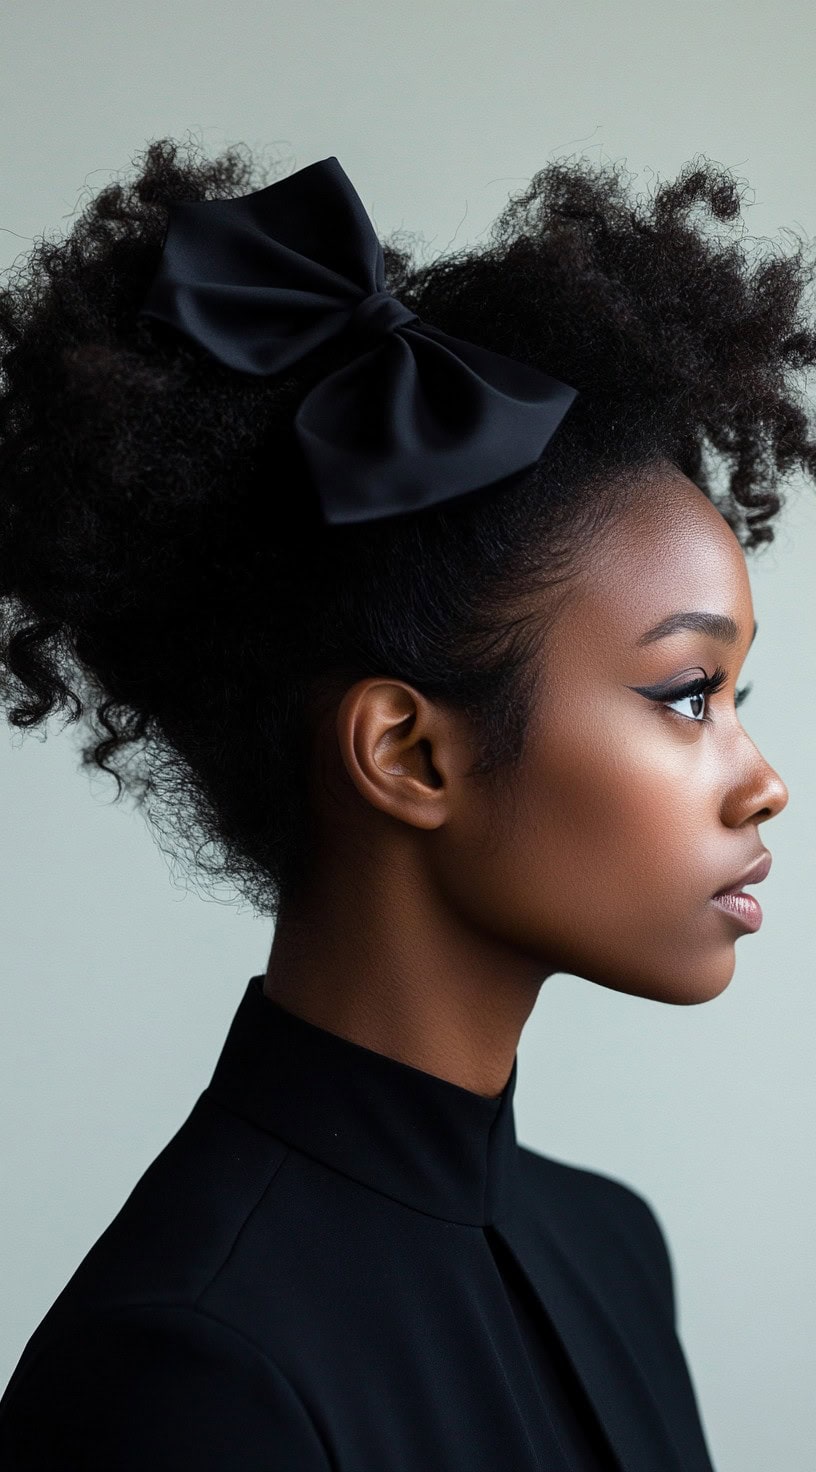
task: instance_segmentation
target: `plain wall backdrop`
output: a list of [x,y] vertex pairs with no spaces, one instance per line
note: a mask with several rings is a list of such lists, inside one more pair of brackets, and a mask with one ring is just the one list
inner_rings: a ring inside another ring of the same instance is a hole
[[[816,29],[812,5],[773,0],[673,5],[414,0],[411,5],[303,0],[106,4],[99,0],[32,0],[6,9],[1,29],[0,265],[7,266],[40,234],[62,234],[83,199],[129,167],[151,138],[194,135],[210,155],[241,141],[288,172],[334,153],[352,180],[381,236],[399,228],[420,234],[432,256],[477,242],[505,201],[551,158],[577,153],[627,164],[645,188],[700,152],[734,169],[753,186],[748,230],[773,237],[785,226],[816,236],[813,81]],[[717,1472],[813,1472],[814,1286],[813,848],[814,588],[816,492],[802,480],[792,484],[772,548],[748,556],[759,632],[740,677],[754,685],[741,719],[790,788],[788,809],[761,830],[775,864],[760,894],[766,918],[759,934],[739,936],[735,977],[715,1001],[680,1008],[617,994],[564,975],[546,981],[520,1044],[516,1116],[519,1139],[537,1150],[620,1177],[649,1197],[669,1238],[678,1289],[680,1326]],[[215,902],[185,883],[127,803],[113,804],[114,782],[80,772],[77,728],[53,723],[46,741],[15,733],[0,719],[0,965],[0,1385],[4,1386],[25,1342],[72,1272],[204,1088],[249,975],[265,970],[272,926],[229,895]]]

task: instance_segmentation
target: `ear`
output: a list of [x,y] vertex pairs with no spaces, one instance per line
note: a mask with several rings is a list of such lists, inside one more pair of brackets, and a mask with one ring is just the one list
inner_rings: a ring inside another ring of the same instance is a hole
[[341,756],[350,779],[367,802],[405,823],[430,830],[441,826],[450,814],[456,780],[464,771],[469,754],[463,745],[461,723],[406,682],[368,677],[347,689],[336,712],[336,731]]

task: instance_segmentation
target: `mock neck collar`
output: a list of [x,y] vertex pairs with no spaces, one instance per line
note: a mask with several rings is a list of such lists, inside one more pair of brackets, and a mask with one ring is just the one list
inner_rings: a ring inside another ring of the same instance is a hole
[[517,1054],[502,1094],[492,1099],[339,1036],[292,1013],[263,993],[264,975],[250,978],[215,1066],[208,1092],[221,1104],[275,1135],[283,1142],[368,1187],[423,1212],[452,1222],[485,1225],[507,1210],[514,1195],[519,1161],[512,1101],[517,1077]]

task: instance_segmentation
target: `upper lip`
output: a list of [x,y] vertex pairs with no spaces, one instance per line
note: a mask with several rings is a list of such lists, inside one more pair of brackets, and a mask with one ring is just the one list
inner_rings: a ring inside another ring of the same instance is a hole
[[766,878],[772,864],[772,856],[768,850],[763,850],[763,852],[739,878],[717,891],[715,896],[730,893],[737,893],[747,884],[757,883]]

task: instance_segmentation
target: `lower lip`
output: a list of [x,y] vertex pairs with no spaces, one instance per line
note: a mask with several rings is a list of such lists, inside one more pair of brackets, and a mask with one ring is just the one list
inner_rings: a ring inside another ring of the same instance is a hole
[[733,894],[718,895],[713,898],[713,903],[724,912],[744,926],[749,932],[758,930],[762,922],[762,910],[757,900],[743,891]]

